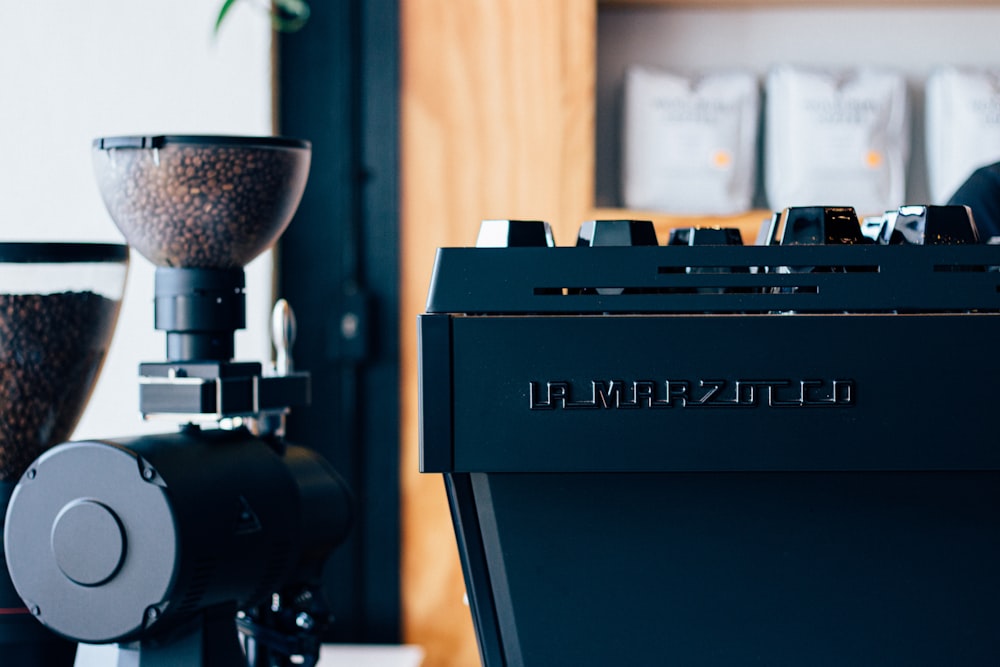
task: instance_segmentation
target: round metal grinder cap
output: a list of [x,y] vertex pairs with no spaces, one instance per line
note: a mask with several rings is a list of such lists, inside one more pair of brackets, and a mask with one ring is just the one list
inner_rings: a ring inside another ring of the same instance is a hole
[[[96,501],[82,499],[70,502],[61,510],[52,527],[51,549],[59,568],[68,579],[84,586],[98,586],[108,581],[117,573],[125,554],[125,535],[118,517],[114,510]],[[85,544],[88,548],[80,549]]]
[[133,451],[108,443],[93,441],[62,444],[47,451],[29,468],[15,489],[7,511],[4,544],[11,576],[15,589],[38,620],[55,632],[80,642],[97,643],[129,641],[164,611],[158,607],[169,598],[176,576],[178,549],[174,519],[163,481]]

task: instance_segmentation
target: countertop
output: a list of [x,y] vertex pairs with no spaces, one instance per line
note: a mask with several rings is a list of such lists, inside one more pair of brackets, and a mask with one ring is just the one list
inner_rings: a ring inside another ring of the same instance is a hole
[[[339,666],[362,667],[419,667],[423,658],[423,651],[416,646],[374,645],[327,645],[323,647],[318,667],[335,667]],[[117,663],[117,647],[113,645],[96,646],[92,645],[80,645],[77,656],[75,667],[114,667]]]

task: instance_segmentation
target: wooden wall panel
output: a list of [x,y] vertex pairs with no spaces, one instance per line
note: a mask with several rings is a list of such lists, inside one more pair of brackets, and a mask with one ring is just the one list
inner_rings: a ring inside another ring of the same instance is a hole
[[402,74],[401,107],[401,440],[403,539],[403,616],[405,641],[423,646],[427,652],[426,667],[463,667],[479,664],[469,611],[463,602],[464,586],[441,476],[418,474],[417,385],[415,318],[423,311],[436,247],[474,244],[480,220],[488,218],[546,219],[553,224],[557,242],[567,245],[592,209],[596,2],[586,0],[411,0],[401,3]]

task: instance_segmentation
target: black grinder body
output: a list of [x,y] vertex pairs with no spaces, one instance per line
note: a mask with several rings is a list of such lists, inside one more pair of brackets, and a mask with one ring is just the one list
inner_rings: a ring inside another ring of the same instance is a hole
[[232,642],[236,644],[235,611],[259,604],[280,588],[317,584],[326,555],[344,538],[349,527],[351,502],[346,486],[324,460],[308,449],[290,445],[280,456],[271,445],[243,430],[202,430],[191,426],[177,433],[113,440],[71,442],[53,448],[33,463],[12,496],[7,518],[5,545],[13,583],[34,615],[50,629],[75,640],[92,643],[127,642],[168,634],[206,611],[228,615]]

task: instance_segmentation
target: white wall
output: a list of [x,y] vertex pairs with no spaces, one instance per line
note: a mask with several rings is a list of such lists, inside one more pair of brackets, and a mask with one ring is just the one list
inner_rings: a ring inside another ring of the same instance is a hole
[[763,75],[771,65],[782,63],[828,66],[875,65],[896,68],[907,76],[911,97],[911,156],[907,192],[910,203],[927,202],[926,164],[924,160],[923,81],[935,65],[950,64],[1000,67],[1000,6],[956,6],[942,0],[935,6],[908,5],[867,7],[859,6],[746,6],[723,8],[657,8],[605,9],[600,12],[598,31],[597,120],[597,192],[599,205],[616,205],[618,200],[620,101],[624,71],[630,63],[669,67],[682,72],[739,67]]
[[[4,2],[0,8],[0,240],[123,241],[104,209],[91,171],[90,144],[93,137],[120,134],[235,134],[266,135],[271,133],[270,28],[266,14],[250,1],[238,3],[215,38],[212,29],[221,0],[45,0],[34,2]],[[85,438],[169,430],[169,424],[142,423],[138,411],[137,367],[140,361],[160,361],[165,355],[164,333],[153,330],[153,267],[133,251],[126,294],[116,335],[100,381],[74,437]],[[264,361],[270,355],[267,335],[271,266],[269,256],[257,259],[248,270],[248,330],[237,334],[237,358]]]

